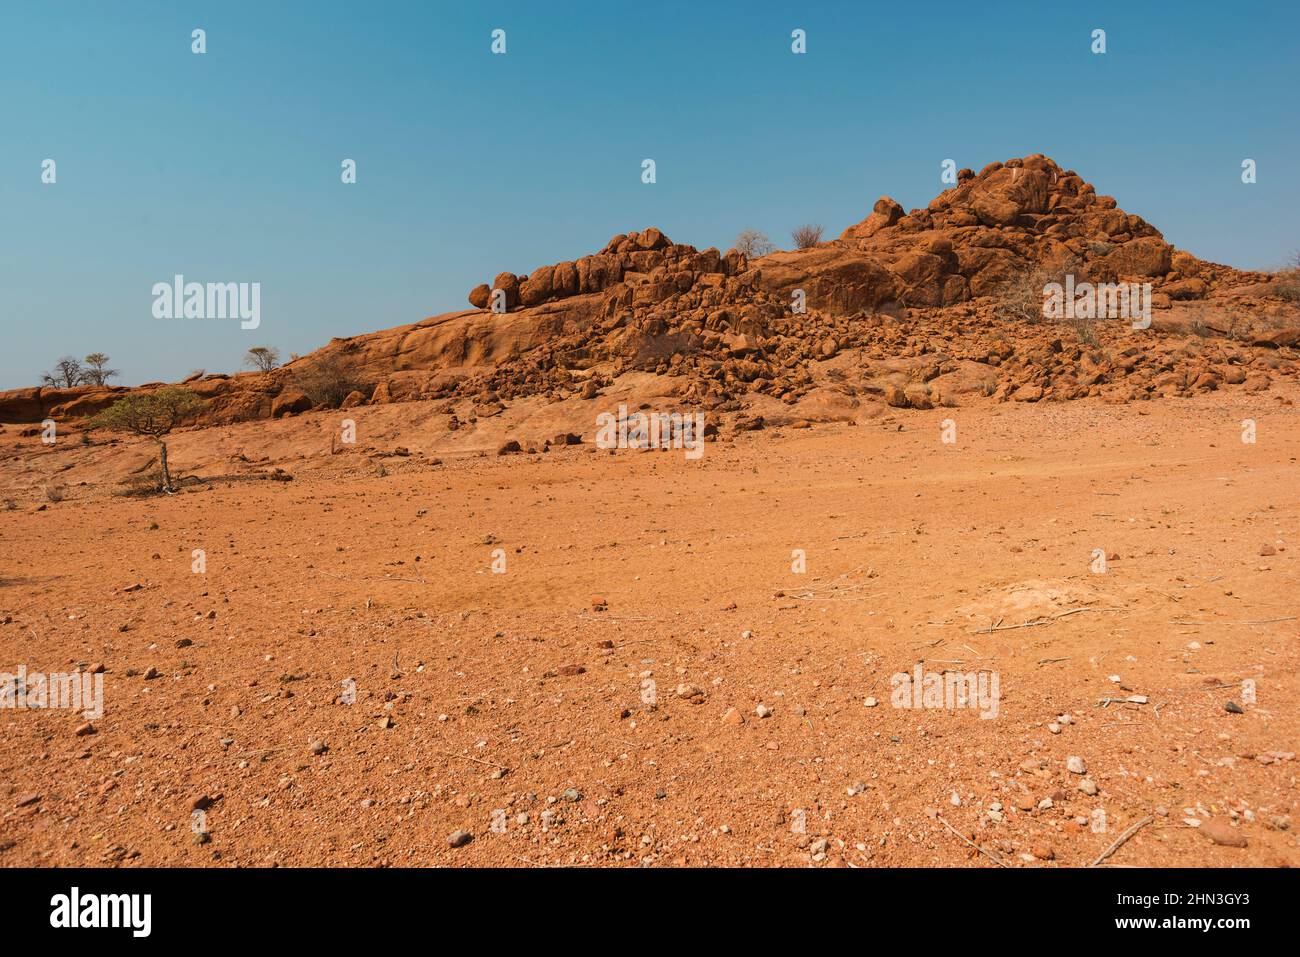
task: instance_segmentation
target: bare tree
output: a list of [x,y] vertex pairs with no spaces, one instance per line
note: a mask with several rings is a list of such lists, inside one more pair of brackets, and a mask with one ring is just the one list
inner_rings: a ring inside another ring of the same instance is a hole
[[95,352],[85,356],[85,366],[82,372],[82,382],[102,386],[106,384],[108,379],[119,375],[118,370],[107,368],[109,358],[105,353]]
[[56,363],[53,370],[42,375],[42,384],[58,388],[72,388],[83,382],[84,370],[80,362],[71,356],[64,356]]
[[764,256],[774,251],[775,247],[764,233],[753,229],[741,231],[735,242],[735,248],[749,258],[756,258]]
[[202,406],[202,401],[194,392],[174,386],[167,386],[150,393],[132,392],[91,419],[91,427],[136,434],[154,439],[160,445],[161,489],[170,494],[174,489],[169,468],[167,447],[164,438],[187,417],[197,412]]
[[816,246],[822,241],[823,226],[815,224],[804,224],[792,230],[792,237],[797,249],[805,249]]
[[269,372],[279,364],[280,356],[279,350],[274,347],[253,347],[248,350],[244,358],[244,364],[250,368],[263,372]]

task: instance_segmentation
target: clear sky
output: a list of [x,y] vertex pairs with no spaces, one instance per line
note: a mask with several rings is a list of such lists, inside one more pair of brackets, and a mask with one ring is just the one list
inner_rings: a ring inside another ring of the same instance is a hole
[[[304,353],[328,341],[466,307],[467,290],[503,270],[517,272],[596,251],[614,234],[655,224],[676,241],[726,249],[740,230],[755,227],[787,247],[792,226],[816,221],[832,236],[864,217],[882,192],[912,209],[938,193],[943,159],[977,169],[991,161],[1043,151],[1161,229],[1169,241],[1208,259],[1248,268],[1275,268],[1298,248],[1300,7],[1294,0],[1241,4],[1214,2],[772,2],[360,2],[0,2],[0,32],[0,388],[33,385],[60,355],[107,351],[127,384],[182,377],[194,368],[234,372],[250,345]],[[152,286],[178,273],[198,282],[261,282],[261,327],[243,331],[235,321],[154,319]],[[1241,184],[1244,158],[1257,160],[1258,183]],[[807,54],[790,52],[793,29],[807,30]],[[1106,29],[1107,53],[1090,52],[1092,29]],[[344,158],[357,161],[357,184],[339,181]],[[494,28],[506,30],[506,55],[489,50]],[[191,53],[193,29],[206,29],[207,53]],[[57,183],[40,182],[46,158],[57,161]],[[657,163],[657,183],[640,182],[645,158]]]

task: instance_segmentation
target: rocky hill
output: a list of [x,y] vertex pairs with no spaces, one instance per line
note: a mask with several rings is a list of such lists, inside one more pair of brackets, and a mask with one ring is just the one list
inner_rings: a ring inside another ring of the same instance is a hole
[[[911,212],[882,196],[867,217],[831,241],[749,260],[741,253],[674,243],[656,228],[615,236],[595,254],[534,269],[527,276],[505,272],[471,289],[468,308],[412,324],[338,340],[273,372],[202,376],[186,384],[208,401],[202,425],[296,414],[314,408],[438,399],[458,423],[492,415],[518,397],[591,399],[631,372],[653,374],[656,392],[745,428],[776,418],[833,417],[865,401],[925,409],[980,399],[1035,401],[1098,397],[1121,402],[1231,387],[1265,390],[1276,376],[1296,374],[1300,310],[1275,277],[1206,262],[1167,243],[1156,228],[1043,155],[958,172],[958,183]],[[1135,330],[1126,318],[1049,321],[1041,316],[1043,285],[1070,275],[1077,282],[1151,283],[1152,327]],[[0,392],[0,423],[80,418],[108,405],[125,389],[33,389]],[[507,311],[491,311],[494,289]]]

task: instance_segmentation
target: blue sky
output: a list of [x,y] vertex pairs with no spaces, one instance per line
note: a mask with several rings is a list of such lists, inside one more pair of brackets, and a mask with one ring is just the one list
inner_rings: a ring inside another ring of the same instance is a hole
[[[179,378],[191,370],[234,371],[253,344],[304,353],[328,341],[465,307],[467,290],[503,270],[518,272],[597,250],[615,233],[656,225],[677,241],[726,249],[742,228],[758,228],[785,246],[792,226],[817,221],[831,236],[864,217],[882,192],[911,209],[938,193],[941,160],[972,166],[1044,151],[1161,229],[1169,241],[1208,259],[1248,268],[1274,268],[1296,249],[1300,4],[993,2],[989,3],[609,2],[592,3],[262,2],[3,3],[0,15],[0,389],[32,384],[61,355],[109,352],[125,383]],[[151,287],[178,273],[197,281],[262,283],[261,328],[248,332],[232,321],[153,319]],[[507,55],[489,52],[492,29],[507,30]],[[1258,183],[1242,185],[1239,164],[1257,160]],[[807,54],[789,52],[794,28],[807,30]],[[357,184],[339,182],[344,158],[358,162]],[[1107,30],[1107,53],[1090,53],[1090,32]],[[191,30],[207,32],[207,54],[191,54]],[[657,161],[657,184],[640,182],[644,158]],[[57,184],[40,183],[45,158],[57,161]]]

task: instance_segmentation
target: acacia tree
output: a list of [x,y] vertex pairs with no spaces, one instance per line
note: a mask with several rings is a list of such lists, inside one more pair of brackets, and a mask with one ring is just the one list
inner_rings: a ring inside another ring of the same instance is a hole
[[57,361],[52,371],[42,374],[42,384],[57,388],[72,388],[80,384],[83,380],[85,372],[80,362],[71,356],[65,356]]
[[85,366],[82,372],[82,381],[92,384],[102,386],[106,384],[109,378],[118,376],[118,370],[107,368],[109,358],[106,354],[99,352],[93,352],[85,357]]
[[267,372],[272,370],[278,365],[280,357],[279,349],[273,347],[253,347],[248,350],[244,358],[244,364],[258,371]]
[[740,233],[735,242],[735,248],[749,258],[758,258],[773,252],[775,248],[766,235],[759,230],[747,229]]
[[150,393],[134,392],[117,401],[94,417],[90,423],[92,427],[150,437],[159,444],[163,492],[174,492],[169,467],[165,437],[188,416],[192,415],[202,407],[202,401],[194,392],[174,386],[167,386]]

